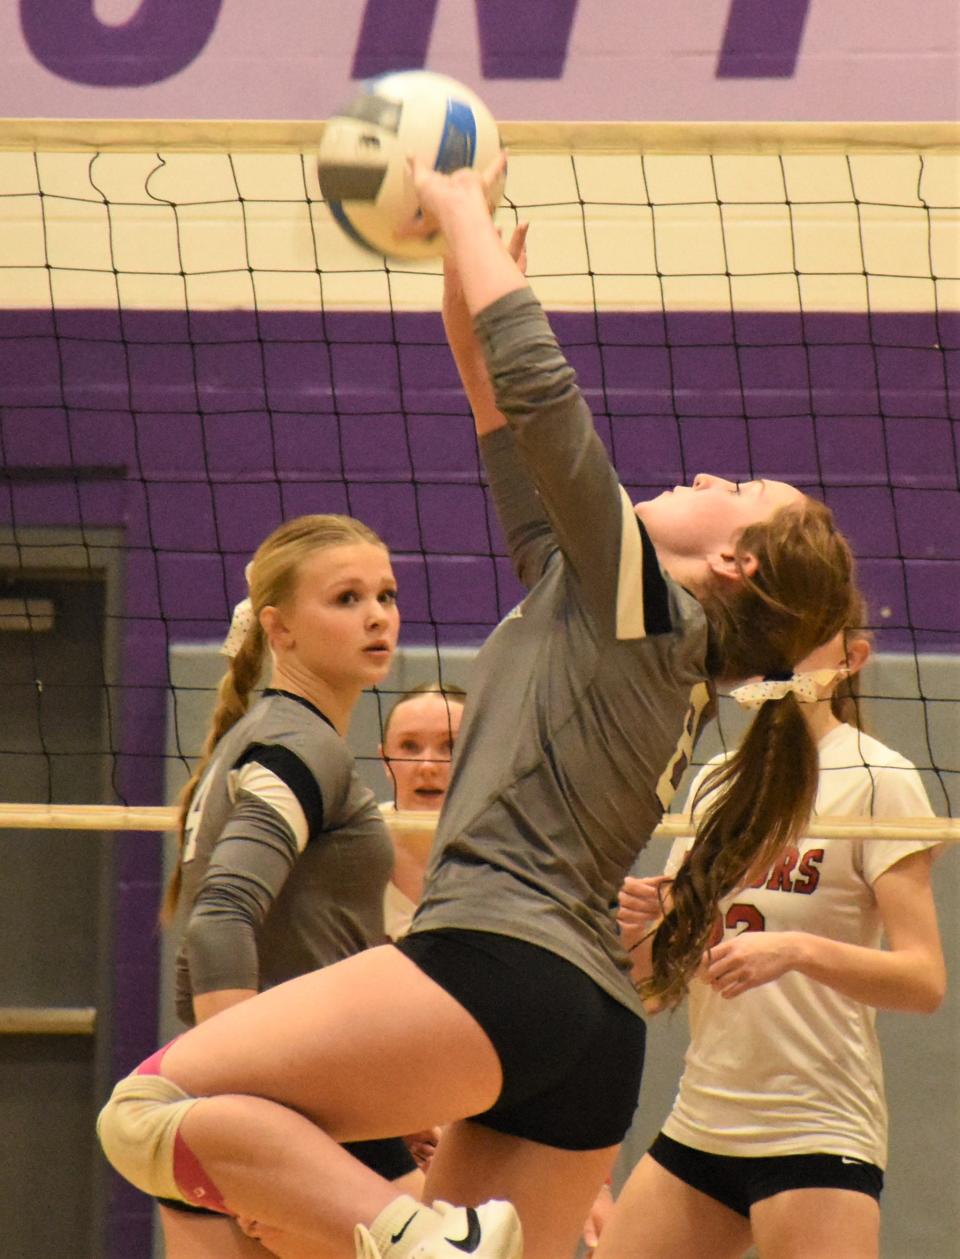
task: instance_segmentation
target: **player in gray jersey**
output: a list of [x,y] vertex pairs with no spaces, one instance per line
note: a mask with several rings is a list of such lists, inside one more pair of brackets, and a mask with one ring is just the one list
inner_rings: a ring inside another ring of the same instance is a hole
[[[347,517],[313,516],[288,522],[266,540],[247,570],[252,596],[239,604],[222,652],[230,658],[204,756],[181,797],[180,860],[165,904],[165,917],[181,936],[176,962],[176,1009],[188,1026],[280,982],[333,963],[384,941],[383,894],[393,866],[392,844],[372,793],[361,782],[343,734],[361,688],[385,677],[395,650],[398,622],[393,575],[385,548],[373,532]],[[168,1259],[229,1255],[249,1259],[268,1253],[223,1216],[173,1199],[160,1204]],[[354,1154],[383,1175],[415,1184],[414,1163],[403,1141],[395,1139],[352,1147]],[[295,641],[287,642],[274,614],[286,601],[286,588],[298,574],[305,593],[326,604],[324,621],[301,621]],[[269,636],[273,645],[273,684],[248,708],[251,688],[259,679]],[[335,644],[355,649],[354,660],[339,661]]]
[[372,793],[358,778],[352,753],[327,717],[308,698],[269,687],[246,715],[222,738],[187,810],[181,866],[183,882],[181,896],[189,909],[177,958],[176,1011],[185,1023],[194,1023],[194,1000],[210,992],[263,989],[383,942],[382,895],[393,864],[389,836]]
[[[117,1088],[101,1119],[101,1139],[112,1160],[134,1183],[165,1184],[184,1197],[199,1183],[231,1212],[255,1217],[271,1250],[294,1259],[328,1249],[343,1255],[353,1225],[362,1259],[559,1258],[572,1252],[594,1194],[609,1170],[636,1103],[644,1028],[612,919],[620,882],[672,794],[717,680],[784,673],[842,626],[852,590],[851,557],[827,510],[783,483],[706,478],[633,508],[617,481],[576,382],[517,263],[499,239],[486,206],[487,184],[469,170],[446,176],[417,167],[413,175],[425,213],[419,231],[442,230],[449,249],[444,321],[476,420],[491,487],[527,597],[494,633],[477,659],[422,907],[408,938],[275,988],[193,1030]],[[682,982],[699,956],[716,897],[764,851],[749,816],[720,810],[702,834],[703,867],[686,890],[675,887],[655,980],[663,991]],[[432,1125],[447,1124],[424,1194],[466,1207],[421,1206],[346,1157],[336,1142]],[[764,771],[750,781],[765,826],[769,801],[782,799],[780,841],[807,820],[806,781],[788,705],[779,724],[758,721]],[[802,784],[798,794],[765,775],[787,763]],[[190,1175],[177,1176],[175,1150],[189,1150]],[[144,1127],[153,1135],[149,1158],[137,1152]]]

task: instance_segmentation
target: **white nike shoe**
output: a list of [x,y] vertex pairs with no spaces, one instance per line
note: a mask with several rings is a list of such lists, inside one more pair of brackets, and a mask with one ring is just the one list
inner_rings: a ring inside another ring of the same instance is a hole
[[[463,1259],[464,1255],[477,1259],[522,1259],[522,1229],[515,1208],[507,1201],[493,1200],[475,1208],[454,1207],[444,1202],[435,1202],[432,1209],[440,1217],[435,1227],[431,1228],[426,1236],[422,1236],[411,1250],[402,1253],[404,1259]],[[355,1231],[356,1259],[385,1259],[367,1229],[362,1225],[357,1225]],[[392,1245],[386,1255],[393,1259]]]

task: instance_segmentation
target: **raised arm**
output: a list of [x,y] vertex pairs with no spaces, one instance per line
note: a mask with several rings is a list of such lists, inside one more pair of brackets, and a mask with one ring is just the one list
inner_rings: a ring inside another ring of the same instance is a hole
[[607,630],[619,638],[635,638],[670,628],[667,591],[653,551],[610,464],[576,380],[522,271],[499,237],[487,209],[485,184],[469,169],[447,177],[416,166],[415,179],[428,226],[442,229],[462,286],[464,304],[472,316],[493,391],[493,408],[508,422],[558,541],[592,610]]
[[[523,584],[530,588],[538,579],[557,544],[542,503],[525,465],[518,453],[506,419],[498,409],[483,352],[474,330],[473,320],[466,305],[459,273],[453,258],[448,256],[444,261],[443,320],[448,342],[473,415],[481,453],[494,502],[516,573]],[[515,230],[507,251],[525,274],[525,243],[527,227],[524,223]]]
[[[464,390],[473,414],[477,433],[480,437],[504,427],[507,421],[497,407],[483,352],[474,332],[473,317],[466,303],[461,276],[453,256],[449,254],[444,258],[444,278],[442,315],[445,332]],[[506,249],[524,276],[526,272],[526,255],[525,244],[528,224],[520,224],[515,230]]]

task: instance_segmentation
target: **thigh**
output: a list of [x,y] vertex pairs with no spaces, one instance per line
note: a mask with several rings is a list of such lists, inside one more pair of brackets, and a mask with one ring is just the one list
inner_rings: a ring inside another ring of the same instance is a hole
[[612,1216],[601,1235],[595,1259],[691,1259],[740,1259],[751,1240],[750,1224],[746,1218],[684,1182],[646,1154],[637,1165],[617,1199]]
[[865,1193],[833,1188],[803,1188],[786,1191],[754,1203],[750,1217],[755,1242],[761,1259],[820,1259],[827,1254],[838,1259],[877,1259],[879,1252],[879,1203]]
[[258,1241],[245,1235],[233,1219],[181,1212],[160,1206],[158,1212],[163,1234],[165,1259],[270,1259],[270,1252]]
[[500,1092],[502,1077],[497,1053],[478,1023],[455,1000],[393,946],[372,949],[330,967],[290,981],[231,1008],[190,1030],[170,1045],[162,1059],[161,1073],[195,1096],[247,1094],[283,1104],[315,1122],[338,1141],[365,1140],[411,1132],[476,1113],[491,1105]]
[[589,1151],[575,1151],[560,1149],[492,1130],[481,1123],[466,1121],[452,1125],[444,1132],[428,1174],[424,1192],[424,1201],[442,1200],[473,1206],[495,1197],[511,1200],[518,1212],[524,1231],[524,1259],[554,1259],[574,1253],[586,1217],[597,1192],[614,1161],[618,1147]]

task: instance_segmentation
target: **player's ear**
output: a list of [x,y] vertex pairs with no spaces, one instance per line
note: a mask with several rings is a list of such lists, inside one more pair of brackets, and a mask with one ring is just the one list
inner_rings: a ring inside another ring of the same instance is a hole
[[754,554],[747,552],[738,557],[733,550],[724,549],[720,551],[708,554],[706,558],[709,569],[714,575],[722,580],[739,580],[744,576],[752,577],[758,569],[758,560]]
[[851,676],[859,672],[868,661],[872,653],[871,641],[863,637],[852,637],[847,640],[845,647],[845,653],[846,665]]
[[261,611],[259,618],[262,629],[271,649],[288,648],[293,645],[293,636],[286,624],[280,609],[273,605],[267,605]]

